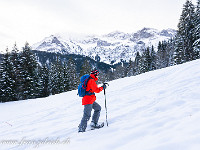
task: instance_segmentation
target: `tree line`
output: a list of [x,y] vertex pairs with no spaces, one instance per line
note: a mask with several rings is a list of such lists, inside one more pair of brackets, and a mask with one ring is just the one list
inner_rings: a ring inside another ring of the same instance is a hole
[[71,57],[67,57],[68,55],[63,58],[61,54],[50,54],[55,58],[49,59],[44,59],[45,54],[37,52],[32,50],[27,42],[20,52],[15,44],[12,51],[6,50],[6,54],[2,55],[2,60],[0,64],[0,102],[4,102],[21,100],[38,98],[56,94],[77,89],[78,85],[80,82],[80,77],[85,74],[89,74],[92,68],[96,68],[101,71],[101,76],[98,83],[102,83],[106,80],[110,80],[104,71],[110,69],[110,65],[98,62],[99,63],[93,63],[96,61],[90,61],[90,59],[80,56],[78,63],[75,63],[78,56],[75,58]]
[[56,56],[54,62],[49,62],[46,60],[42,64],[39,58],[32,50],[28,43],[25,44],[22,51],[19,51],[15,43],[11,52],[8,51],[3,57],[0,67],[0,102],[4,102],[44,97],[72,90],[77,89],[81,75],[90,73],[91,69],[95,67],[100,70],[101,73],[99,83],[129,76],[133,76],[150,71],[180,64],[200,58],[200,0],[198,0],[197,5],[193,5],[191,1],[187,0],[183,7],[182,13],[179,20],[177,33],[175,37],[167,41],[159,41],[156,52],[154,47],[148,47],[141,52],[137,52],[134,60],[130,60],[128,63],[123,61],[105,69],[105,65],[102,63],[96,64],[92,64],[86,59],[81,61],[83,63],[75,63],[76,59],[72,58],[63,61],[61,56]]
[[77,75],[76,66],[72,58],[67,61],[63,63],[58,56],[54,63],[50,63],[40,64],[28,43],[27,42],[23,48],[22,52],[19,52],[16,45],[14,46],[12,51],[8,53],[8,49],[4,56],[0,65],[0,102],[4,102],[20,100],[30,99],[42,97],[45,97],[67,91],[72,90],[77,88],[79,80]]

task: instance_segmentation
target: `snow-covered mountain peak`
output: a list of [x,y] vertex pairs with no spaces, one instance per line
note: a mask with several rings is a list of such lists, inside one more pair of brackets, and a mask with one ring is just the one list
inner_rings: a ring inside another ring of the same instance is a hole
[[158,33],[159,31],[159,30],[152,28],[144,27],[144,28],[138,31],[138,32],[142,32],[145,33],[146,32],[154,34],[152,33]]
[[74,43],[72,40],[68,39],[66,40],[61,36],[57,34],[56,36],[54,35],[49,36],[51,37],[46,37],[45,39],[40,42],[37,43],[32,46],[33,49],[43,51],[58,53],[65,54],[72,54],[70,53],[78,54],[82,54],[82,48]]
[[160,31],[156,29],[148,28],[144,28],[134,33],[126,33],[118,31],[115,31],[101,36],[97,35],[91,35],[68,33],[70,34],[64,33],[60,33],[52,35],[37,43],[32,46],[34,49],[42,51],[53,52],[65,54],[78,54],[88,56],[94,59],[97,55],[101,58],[100,61],[107,63],[117,63],[121,61],[121,60],[128,61],[131,59],[133,60],[137,51],[141,52],[148,46],[154,46],[156,51],[159,40],[160,41],[167,40],[175,36],[176,31],[172,29],[168,29]]
[[168,28],[170,29],[166,29],[165,31],[165,29],[160,32],[160,35],[172,37],[174,37],[174,33],[176,33],[176,30],[172,29]]
[[161,37],[166,37],[166,39],[171,38],[175,36],[176,30],[172,29],[168,29],[160,31],[156,29],[150,28],[144,28],[141,30],[137,31],[137,32],[132,34],[131,40],[134,41],[136,41],[146,39],[150,39],[148,40],[155,39],[157,36],[159,39],[159,35]]
[[131,35],[130,34],[119,31],[116,31],[112,32],[103,36],[104,37],[116,39],[122,40],[129,39]]

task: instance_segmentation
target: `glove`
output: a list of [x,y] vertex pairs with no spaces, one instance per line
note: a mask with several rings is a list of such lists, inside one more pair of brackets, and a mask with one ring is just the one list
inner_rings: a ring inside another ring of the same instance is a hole
[[106,84],[104,84],[102,85],[103,89],[106,89],[107,85],[106,87]]

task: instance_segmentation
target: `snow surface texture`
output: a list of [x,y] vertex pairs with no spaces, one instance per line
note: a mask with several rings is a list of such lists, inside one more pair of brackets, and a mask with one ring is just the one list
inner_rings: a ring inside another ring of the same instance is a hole
[[[81,104],[81,99],[76,95],[78,91],[73,91],[45,98],[38,99],[4,103],[0,104],[0,109],[2,113],[0,115],[0,150],[25,150],[30,149],[49,150],[53,150],[57,149],[62,150],[84,150],[88,149],[103,150],[125,150],[129,149],[140,150],[200,150],[200,60],[196,60],[188,63],[154,71],[136,76],[124,78],[109,82],[110,86],[106,90],[108,113],[108,117],[109,127],[105,126],[104,128],[82,133],[78,133],[78,125],[82,117],[83,108]],[[103,92],[97,94],[97,101],[102,107],[100,122],[105,121],[104,97]],[[7,145],[4,141],[7,140]]]

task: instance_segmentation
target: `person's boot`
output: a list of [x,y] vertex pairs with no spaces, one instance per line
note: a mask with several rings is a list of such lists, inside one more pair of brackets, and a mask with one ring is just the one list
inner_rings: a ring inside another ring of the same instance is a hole
[[86,130],[78,126],[79,127],[78,132],[78,133],[82,132],[86,132],[84,131]]
[[92,121],[90,125],[92,128],[98,128],[96,129],[101,128],[102,128],[104,124],[103,123],[101,124],[95,123]]

